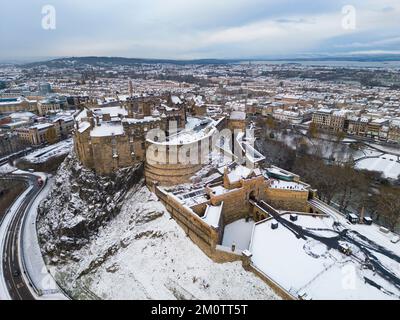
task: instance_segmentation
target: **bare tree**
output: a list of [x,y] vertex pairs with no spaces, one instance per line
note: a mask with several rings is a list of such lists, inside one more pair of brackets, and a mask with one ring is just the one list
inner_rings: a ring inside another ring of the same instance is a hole
[[400,189],[388,186],[382,186],[380,189],[380,195],[375,197],[377,208],[380,212],[380,215],[391,230],[394,231],[396,227],[400,222]]

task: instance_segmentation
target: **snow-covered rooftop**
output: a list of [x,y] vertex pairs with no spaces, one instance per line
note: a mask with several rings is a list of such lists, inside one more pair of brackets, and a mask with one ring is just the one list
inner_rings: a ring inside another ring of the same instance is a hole
[[42,123],[40,124],[34,125],[29,128],[33,129],[42,130],[49,128],[53,126],[53,124],[49,123]]
[[102,122],[100,126],[95,126],[92,130],[90,134],[91,137],[103,137],[110,136],[123,135],[124,133],[123,126],[120,124],[116,124],[104,122]]
[[188,123],[184,130],[181,131],[168,137],[168,141],[159,142],[151,141],[153,143],[164,145],[179,145],[190,144],[208,137],[212,136],[216,131],[216,127],[217,122],[211,119],[206,118],[202,119],[198,118],[188,118]]
[[252,169],[250,169],[246,167],[241,165],[238,165],[228,173],[228,178],[231,184],[232,183],[238,182],[242,179],[246,179],[252,172]]
[[159,121],[162,120],[158,117],[147,116],[142,119],[128,118],[124,118],[121,123],[136,124],[148,123],[153,122]]
[[246,113],[242,111],[233,111],[230,116],[230,119],[233,120],[245,120],[246,118]]
[[223,202],[218,206],[207,205],[206,211],[204,216],[202,218],[204,222],[215,228],[218,228],[221,217],[223,205]]

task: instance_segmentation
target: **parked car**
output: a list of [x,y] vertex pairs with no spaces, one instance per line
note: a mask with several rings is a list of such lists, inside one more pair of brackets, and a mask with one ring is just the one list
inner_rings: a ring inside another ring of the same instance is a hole
[[373,220],[372,219],[371,217],[364,217],[363,220],[364,224],[368,225],[372,225]]
[[391,242],[394,243],[398,243],[400,241],[400,237],[399,236],[395,236],[391,238]]
[[353,224],[357,224],[359,222],[359,218],[356,214],[352,213],[351,213],[347,215],[347,219]]
[[339,249],[342,253],[348,255],[349,257],[352,253],[352,250],[351,249],[347,244],[341,243],[339,245]]

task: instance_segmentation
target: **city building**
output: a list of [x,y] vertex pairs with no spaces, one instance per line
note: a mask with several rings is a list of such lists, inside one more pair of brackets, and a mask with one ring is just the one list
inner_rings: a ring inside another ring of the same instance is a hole
[[27,98],[23,97],[19,97],[17,98],[0,98],[0,114],[17,112],[24,111],[28,111],[33,112],[37,111],[37,101],[35,100],[28,100]]
[[55,96],[51,96],[44,98],[46,99],[40,100],[37,104],[38,114],[42,116],[45,115],[50,114],[54,114],[60,111],[66,110],[68,107],[68,103],[66,98],[65,97],[57,96],[53,95]]
[[[53,124],[51,123],[41,123],[28,127],[20,128],[16,130],[20,140],[24,143],[30,145],[36,146],[47,143],[51,142],[55,142],[58,138]],[[54,130],[54,134],[50,135],[47,131]],[[49,140],[54,139],[54,141]]]

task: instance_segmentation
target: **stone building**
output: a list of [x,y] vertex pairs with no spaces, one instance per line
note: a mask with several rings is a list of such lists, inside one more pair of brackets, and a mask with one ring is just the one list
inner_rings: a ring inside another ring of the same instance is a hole
[[52,122],[55,128],[57,137],[61,139],[63,139],[67,138],[74,128],[74,121],[73,117],[69,116],[59,116],[52,120]]
[[68,108],[68,103],[66,98],[65,97],[57,96],[53,95],[55,96],[51,96],[44,98],[46,99],[41,100],[37,103],[37,107],[39,115],[43,116],[44,115],[55,113],[59,111],[64,110]]
[[331,120],[332,110],[330,109],[326,109],[322,108],[313,113],[312,118],[312,123],[316,124],[318,128],[330,128],[331,124]]
[[57,132],[56,132],[54,124],[50,123],[41,123],[28,127],[20,128],[16,130],[19,138],[22,143],[29,145],[37,146],[49,142],[47,133],[49,129],[50,130],[54,129],[55,139],[58,139]]
[[237,130],[244,132],[246,128],[246,113],[242,111],[232,111],[228,121],[228,128],[233,132]]
[[[152,117],[143,117],[142,119],[130,118],[124,118],[123,113],[115,120],[115,114],[111,113],[100,112],[97,110],[91,110],[86,113],[84,121],[76,123],[76,129],[74,132],[74,145],[77,156],[84,165],[102,175],[111,173],[117,169],[131,166],[145,159],[145,135],[148,130],[160,127],[161,118]],[[121,108],[107,108],[109,112],[121,111]]]
[[343,132],[344,130],[346,117],[346,113],[344,111],[338,110],[340,111],[334,111],[331,116],[329,129],[333,131],[334,132]]
[[209,154],[213,146],[212,143],[214,134],[217,132],[217,122],[210,119],[206,120],[202,120],[198,118],[194,118],[190,120],[192,126],[173,135],[169,135],[165,141],[156,141],[147,139],[145,174],[148,185],[158,184],[161,185],[175,185],[190,182],[190,178],[196,174],[207,162]]
[[397,125],[393,125],[389,128],[388,137],[387,136],[388,141],[400,143],[400,125],[395,124]]
[[12,132],[8,132],[6,133],[0,133],[0,157],[6,156],[19,151],[23,149],[24,145],[23,144],[22,145],[18,136],[15,132],[11,133]]
[[350,134],[364,136],[366,132],[366,130],[369,120],[368,118],[362,117],[351,116],[349,117],[348,117],[345,123],[345,130]]
[[5,113],[11,113],[15,112],[24,111],[36,112],[37,110],[37,101],[35,100],[30,100],[24,97],[20,97],[18,98],[0,98],[0,114]]
[[[154,129],[163,130],[168,135],[174,131],[176,135],[178,130],[184,129],[187,118],[185,108],[180,99],[169,96],[165,98],[152,96],[140,97],[135,98],[131,96],[117,106],[98,108],[92,100],[90,108],[86,108],[75,118],[76,126],[74,133],[74,145],[77,156],[84,165],[103,175],[111,173],[119,168],[128,167],[140,162],[145,162],[147,144],[146,139],[148,132]],[[174,128],[169,126],[172,122]]]
[[367,125],[366,132],[367,137],[368,136],[374,138],[378,138],[384,126],[388,125],[389,121],[388,119],[380,118],[370,121]]

